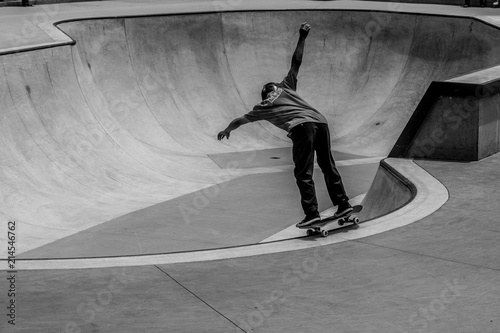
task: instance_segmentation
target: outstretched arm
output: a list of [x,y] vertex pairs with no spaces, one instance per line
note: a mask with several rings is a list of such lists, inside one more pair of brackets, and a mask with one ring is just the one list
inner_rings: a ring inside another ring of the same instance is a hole
[[300,67],[302,63],[303,53],[304,53],[305,41],[311,28],[311,26],[310,25],[306,23],[302,23],[299,32],[300,34],[296,49],[293,55],[292,60],[291,70],[294,71],[295,75],[298,75],[298,72]]
[[235,119],[230,123],[226,129],[220,132],[219,131],[218,137],[217,135],[218,140],[222,140],[225,136],[228,140],[230,136],[230,132],[238,128],[242,125],[246,124],[250,122],[247,118],[243,117],[240,117]]

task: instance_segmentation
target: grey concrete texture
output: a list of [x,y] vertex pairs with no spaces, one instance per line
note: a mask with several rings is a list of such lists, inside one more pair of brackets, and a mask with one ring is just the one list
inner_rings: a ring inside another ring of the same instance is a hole
[[500,262],[498,256],[500,249],[497,239],[500,226],[498,220],[500,209],[497,204],[500,193],[498,186],[499,168],[498,169],[499,158],[498,154],[482,162],[463,163],[420,161],[418,163],[444,184],[450,192],[450,200],[438,211],[416,224],[375,237],[380,240],[376,244],[384,244],[390,247],[399,248],[399,244],[409,251],[418,251],[423,254],[430,255],[438,255],[451,261],[455,261],[496,270],[500,269]]
[[[257,102],[262,82],[281,79],[286,74],[297,35],[297,22],[308,20],[315,27],[307,41],[306,57],[299,78],[299,92],[325,114],[332,126],[333,146],[338,150],[364,156],[384,156],[389,152],[431,80],[445,76],[456,76],[500,62],[499,37],[496,28],[468,18],[353,11],[280,11],[263,13],[247,12],[93,20],[62,23],[58,26],[75,40],[77,44],[2,56],[3,66],[0,73],[5,118],[2,143],[7,168],[2,193],[13,193],[5,198],[4,215],[25,222],[23,251],[29,251],[141,209],[216,185],[228,173],[210,158],[211,154],[285,147],[291,146],[285,133],[265,123],[247,125],[221,144],[214,135],[234,118],[247,112]],[[375,22],[376,29],[366,23]],[[269,29],[280,33],[267,34]]]
[[13,331],[3,323],[5,332],[43,332],[62,331],[66,328],[79,328],[84,332],[318,332],[332,331],[339,332],[497,332],[500,321],[498,306],[500,277],[495,269],[448,259],[436,253],[431,255],[408,249],[376,244],[377,240],[367,239],[304,251],[194,264],[81,270],[29,271],[19,273],[20,287],[18,324]]
[[[405,156],[409,158],[420,158],[463,161],[476,161],[488,157],[500,151],[500,140],[498,135],[500,127],[499,88],[498,79],[493,79],[486,86],[472,84],[465,90],[464,85],[453,82],[447,82],[430,86],[416,113],[421,116],[413,116],[409,123],[413,127],[418,128],[412,136],[405,130],[398,141],[404,141],[402,137],[409,142]],[[402,142],[397,143],[398,150],[402,148]]]
[[[245,176],[213,188],[205,192],[201,191],[130,213],[75,234],[18,255],[20,259],[99,257],[150,254],[202,250],[241,245],[255,244],[299,221],[303,213],[298,203],[300,198],[294,182],[292,169],[285,172]],[[377,171],[378,164],[374,164],[340,167],[348,194],[353,197],[366,193]],[[331,206],[321,171],[316,168],[314,177],[320,208],[325,210]],[[196,213],[182,213],[197,208]],[[202,193],[217,193],[213,196],[206,196]]]
[[[17,304],[16,327],[8,324],[6,315],[0,323],[1,332],[390,332],[480,332],[492,333],[500,330],[500,289],[498,233],[498,169],[498,154],[477,163],[417,162],[447,187],[451,199],[435,213],[411,225],[366,238],[311,249],[208,262],[97,269],[18,271],[13,285],[7,271],[0,280],[0,293],[15,287]],[[2,117],[2,188],[8,212],[2,212],[1,219],[21,216],[31,224],[19,234],[30,241],[31,250],[92,226],[84,223],[100,218],[98,224],[179,195],[179,189],[191,193],[211,184],[212,174],[193,170],[221,170],[209,155],[193,154],[192,149],[226,154],[245,146],[252,131],[222,148],[212,141],[201,147],[180,136],[180,145],[163,133],[162,140],[154,141],[155,124],[149,132],[107,106],[124,97],[104,81],[130,83],[129,93],[138,91],[126,69],[115,77],[109,76],[114,58],[120,65],[129,61],[118,52],[106,54],[110,59],[99,58],[97,50],[122,50],[124,39],[114,44],[94,30],[98,42],[87,40],[82,53],[81,45],[3,56],[0,78],[2,107],[16,117]],[[367,62],[349,62],[350,54],[335,60],[338,68],[350,63],[358,75],[371,67],[370,77],[352,77],[347,80],[350,88],[362,86],[377,100],[363,100],[364,95],[346,95],[343,101],[358,100],[351,110],[377,108],[377,113],[358,114],[374,121],[361,122],[342,115],[329,114],[329,118],[346,120],[344,130],[336,131],[337,145],[359,155],[369,155],[371,142],[373,157],[390,148],[429,82],[436,76],[454,75],[498,63],[498,30],[466,17],[465,27],[450,18],[384,14],[365,12],[365,19],[398,17],[395,40],[393,59],[386,54],[387,44],[359,44]],[[114,127],[112,139],[105,139],[105,149],[79,159],[78,154],[86,151],[66,146],[62,123],[74,125],[75,133],[91,141],[96,118]],[[262,71],[276,69],[280,74],[287,65],[289,43],[276,43],[277,59],[270,57],[268,52],[242,51],[228,40],[229,57],[243,53],[252,59],[246,71],[265,58],[271,58]],[[312,98],[320,83],[313,80],[319,73],[328,78],[330,72],[314,68],[321,61],[319,54],[309,54],[314,60],[305,71],[306,95]],[[339,21],[331,21],[329,14],[308,12],[307,17],[345,32],[338,23],[353,20],[359,29],[365,27],[352,14],[338,15]],[[285,14],[291,21],[277,21],[276,27],[285,34],[265,37],[287,40],[296,32],[296,21],[303,17],[298,12]],[[448,6],[401,6],[402,10],[440,14],[475,15]],[[252,14],[224,15],[226,29],[240,22],[250,26],[254,19],[265,25],[269,18]],[[338,8],[387,10],[387,4],[340,2],[313,4]],[[238,88],[247,95],[234,100],[235,105],[246,106],[255,94],[251,87],[262,78],[258,74]],[[42,31],[22,40],[19,46],[53,41]],[[61,147],[73,159],[63,159],[65,168],[46,171],[47,161],[59,161]],[[190,51],[171,59],[214,64],[212,55],[191,58]],[[123,36],[120,23],[114,21],[100,25],[112,36]],[[278,7],[310,8],[311,1],[275,2]],[[390,74],[391,84],[381,84],[375,70],[384,60],[390,63],[377,69]],[[102,2],[93,15],[111,12],[118,2]],[[171,45],[179,50],[199,49],[207,35],[200,33],[197,45]],[[210,82],[221,73],[199,72],[199,82]],[[271,142],[286,144],[272,129],[263,128]],[[254,147],[271,148],[265,139],[252,138]],[[311,40],[316,49],[332,46],[320,38]],[[183,91],[178,91],[173,100],[188,104]],[[183,132],[168,122],[167,114],[159,113],[174,133]],[[440,38],[442,27],[459,39]],[[486,57],[475,57],[473,46],[480,45]],[[152,144],[172,143],[168,150],[151,148]],[[139,114],[142,123],[153,124],[147,112]],[[478,34],[461,44],[460,33]],[[318,95],[341,98],[345,90],[332,95],[319,90]],[[493,22],[499,18],[485,10],[482,14]],[[209,123],[203,140],[218,126]],[[416,39],[406,39],[404,33],[415,32]],[[134,45],[148,48],[147,38]],[[76,30],[89,28],[82,23],[73,25]],[[145,164],[132,162],[130,152]],[[9,17],[9,22],[19,21],[20,14]],[[339,41],[349,45],[347,37],[338,35]],[[137,109],[149,110],[144,100]],[[135,26],[138,22],[122,21],[124,25]],[[71,6],[70,17],[79,16]],[[228,118],[238,113],[226,110]],[[153,168],[169,170],[164,175]],[[179,68],[180,78],[188,69]],[[252,36],[258,40],[261,29]],[[306,237],[303,242],[318,241]],[[140,59],[141,51],[132,55]],[[139,37],[141,30],[133,30]]]

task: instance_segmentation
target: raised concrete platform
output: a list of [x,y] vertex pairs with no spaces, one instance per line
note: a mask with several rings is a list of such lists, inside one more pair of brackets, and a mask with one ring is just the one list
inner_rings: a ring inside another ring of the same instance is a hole
[[431,84],[389,155],[393,157],[419,158],[464,161],[476,161],[500,152],[500,109],[499,105],[500,91],[500,80],[498,76],[498,66],[490,68],[445,81],[435,81]]

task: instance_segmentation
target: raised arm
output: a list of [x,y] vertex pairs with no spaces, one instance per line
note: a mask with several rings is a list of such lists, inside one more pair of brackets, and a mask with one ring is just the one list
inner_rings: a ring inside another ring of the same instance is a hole
[[226,129],[220,132],[219,131],[218,137],[217,135],[218,140],[222,140],[225,136],[228,140],[230,136],[230,132],[238,128],[242,125],[246,124],[250,122],[247,118],[243,117],[240,117],[235,119],[228,125]]
[[291,70],[294,71],[295,75],[298,75],[298,72],[301,65],[304,51],[305,41],[311,28],[311,26],[310,25],[306,23],[302,23],[299,32],[300,36],[295,50],[292,59]]

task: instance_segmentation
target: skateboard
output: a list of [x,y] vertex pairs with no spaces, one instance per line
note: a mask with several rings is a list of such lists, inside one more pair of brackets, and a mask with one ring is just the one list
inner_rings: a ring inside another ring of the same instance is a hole
[[320,221],[309,226],[302,228],[307,229],[306,236],[310,236],[316,233],[320,233],[323,237],[327,237],[329,233],[329,226],[334,223],[338,223],[339,226],[343,226],[345,224],[352,224],[358,226],[360,221],[358,217],[354,216],[353,217],[353,213],[358,213],[362,210],[363,206],[361,205],[354,205],[352,211],[347,214],[340,216],[335,216],[335,215],[328,217],[324,218]]

